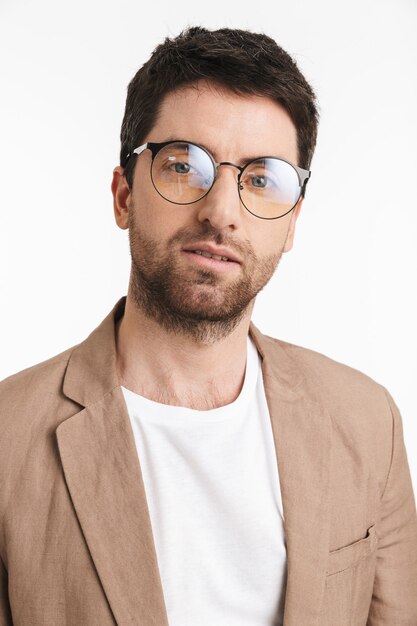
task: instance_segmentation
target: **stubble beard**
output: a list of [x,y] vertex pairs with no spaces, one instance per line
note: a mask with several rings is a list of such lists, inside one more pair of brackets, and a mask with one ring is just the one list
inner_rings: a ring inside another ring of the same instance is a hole
[[183,246],[196,241],[212,242],[216,245],[228,246],[227,242],[221,233],[208,224],[201,224],[201,232],[197,233],[185,228],[178,231],[168,242],[164,250],[159,242],[145,237],[136,223],[135,210],[130,210],[129,215],[129,236],[131,260],[132,264],[129,287],[129,293],[136,307],[170,333],[185,335],[197,342],[207,344],[214,343],[229,335],[244,317],[256,296],[269,281],[279,263],[283,250],[258,260],[249,242],[238,247],[235,242],[231,242],[230,249],[237,250],[243,265],[238,269],[234,280],[213,270],[191,267],[187,269],[178,257]]

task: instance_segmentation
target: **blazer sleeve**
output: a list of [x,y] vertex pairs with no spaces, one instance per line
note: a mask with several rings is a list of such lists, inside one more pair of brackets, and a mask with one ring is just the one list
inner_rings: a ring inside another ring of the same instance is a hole
[[374,584],[372,600],[368,617],[367,626],[417,626],[417,519],[416,508],[403,434],[402,420],[399,410],[389,392],[384,387],[392,417],[392,454],[390,467],[381,503],[381,516],[377,527],[378,543]]
[[9,603],[8,592],[8,576],[7,571],[0,556],[0,626],[13,626],[12,616]]

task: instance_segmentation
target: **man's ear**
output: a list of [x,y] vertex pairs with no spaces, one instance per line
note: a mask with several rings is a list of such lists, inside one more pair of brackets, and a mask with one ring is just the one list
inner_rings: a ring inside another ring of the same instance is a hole
[[118,226],[122,229],[128,229],[128,214],[131,192],[124,174],[124,170],[121,166],[117,166],[113,171],[113,177],[111,185],[111,188],[113,196],[113,202],[115,219]]
[[292,249],[295,231],[295,227],[298,216],[300,212],[303,200],[303,197],[301,197],[297,203],[296,207],[293,209],[289,226],[286,240],[285,242],[283,251],[286,252],[290,251]]

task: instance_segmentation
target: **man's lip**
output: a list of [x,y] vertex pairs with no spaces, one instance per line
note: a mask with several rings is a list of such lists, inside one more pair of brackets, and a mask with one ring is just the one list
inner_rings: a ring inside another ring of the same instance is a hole
[[211,254],[219,256],[226,257],[231,261],[238,263],[242,263],[231,251],[226,248],[217,247],[209,244],[203,243],[196,243],[183,248],[183,250],[191,252],[196,250],[205,251]]

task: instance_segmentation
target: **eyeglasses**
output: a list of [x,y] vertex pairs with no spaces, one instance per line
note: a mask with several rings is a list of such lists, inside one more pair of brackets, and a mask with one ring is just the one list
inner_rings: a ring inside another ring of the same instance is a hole
[[155,189],[161,197],[174,204],[183,205],[193,204],[206,196],[212,188],[217,177],[217,168],[221,165],[233,166],[239,170],[237,181],[238,191],[241,202],[250,213],[261,219],[276,219],[282,217],[294,209],[299,199],[304,193],[311,171],[303,169],[283,159],[271,156],[258,157],[241,166],[228,162],[216,162],[213,157],[204,147],[188,141],[180,140],[173,140],[168,142],[156,143],[148,142],[138,147],[128,154],[127,159],[133,154],[139,155],[148,148],[152,153],[151,170],[151,179]]

